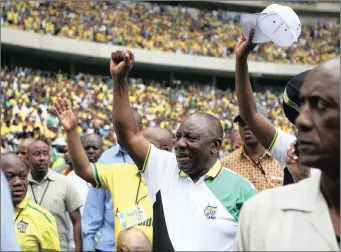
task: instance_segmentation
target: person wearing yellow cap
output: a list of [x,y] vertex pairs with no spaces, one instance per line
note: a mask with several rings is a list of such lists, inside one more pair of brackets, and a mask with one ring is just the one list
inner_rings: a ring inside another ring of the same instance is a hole
[[0,167],[7,179],[10,187],[14,209],[14,220],[15,230],[19,245],[22,251],[60,251],[59,236],[58,237],[57,227],[55,219],[50,212],[36,204],[31,200],[27,192],[28,180],[28,175],[29,171],[25,163],[16,155],[12,153],[6,153],[1,155],[1,163]]

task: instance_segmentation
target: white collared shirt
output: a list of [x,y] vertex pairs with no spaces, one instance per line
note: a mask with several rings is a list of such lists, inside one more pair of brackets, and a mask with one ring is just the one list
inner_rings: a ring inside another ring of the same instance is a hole
[[76,189],[67,178],[66,176],[60,174],[55,172],[49,168],[46,176],[39,182],[35,181],[32,176],[31,172],[29,173],[28,178],[29,184],[28,188],[28,192],[32,200],[36,202],[37,204],[51,212],[55,218],[57,223],[60,245],[62,251],[69,251],[69,231],[71,227],[69,220],[70,220],[69,213],[70,213],[80,208],[83,204],[78,193]]
[[[154,243],[153,245],[154,249],[158,249],[165,250],[172,246],[175,251],[227,251],[233,249],[234,241],[238,223],[239,212],[244,202],[249,198],[256,194],[256,190],[249,181],[230,170],[222,167],[218,160],[208,173],[202,177],[195,183],[185,174],[178,169],[177,161],[174,153],[160,150],[150,144],[143,171],[143,176],[147,185],[149,193],[152,199],[154,210],[154,224],[153,222],[154,234],[158,236],[153,238]],[[171,246],[167,247],[164,244],[170,241]]]
[[320,190],[320,181],[321,173],[316,173],[316,175],[303,180],[298,183],[261,192],[246,203],[241,211],[238,231],[236,237],[235,251],[339,251],[333,226],[331,220],[328,206]]

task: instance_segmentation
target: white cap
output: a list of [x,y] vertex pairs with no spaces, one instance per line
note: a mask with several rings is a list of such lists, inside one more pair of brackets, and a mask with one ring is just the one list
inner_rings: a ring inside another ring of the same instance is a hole
[[299,18],[292,8],[276,4],[270,5],[260,13],[242,15],[241,18],[242,30],[244,36],[247,40],[250,29],[255,29],[254,37],[252,42],[258,44],[272,41],[276,44],[281,47],[288,47],[294,44],[297,40],[301,33],[301,23]]
[[65,138],[57,138],[56,140],[51,143],[51,145],[56,146],[66,146],[67,144],[65,140],[63,139]]

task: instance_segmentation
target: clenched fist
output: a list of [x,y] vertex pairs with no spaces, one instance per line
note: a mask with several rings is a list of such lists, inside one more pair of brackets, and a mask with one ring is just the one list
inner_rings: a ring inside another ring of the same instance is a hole
[[114,78],[126,78],[132,67],[134,63],[134,56],[132,52],[128,50],[121,50],[119,51],[114,52],[111,54],[110,67],[110,73],[113,79]]

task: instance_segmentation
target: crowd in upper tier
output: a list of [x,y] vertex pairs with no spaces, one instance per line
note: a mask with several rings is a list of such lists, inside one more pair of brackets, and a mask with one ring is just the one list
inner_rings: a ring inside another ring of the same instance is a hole
[[[49,34],[67,38],[119,45],[127,47],[195,55],[203,55],[215,57],[232,57],[235,46],[241,33],[240,20],[240,13],[218,10],[203,10],[181,6],[169,6],[157,3],[120,1],[70,1],[66,2],[56,1],[1,1],[1,21],[2,25],[12,28],[35,32],[42,34]],[[317,64],[340,54],[340,26],[323,21],[316,20],[316,24],[303,24],[302,33],[297,43],[289,48],[281,48],[271,43],[262,44],[250,56],[250,60],[282,63],[305,64]]]

